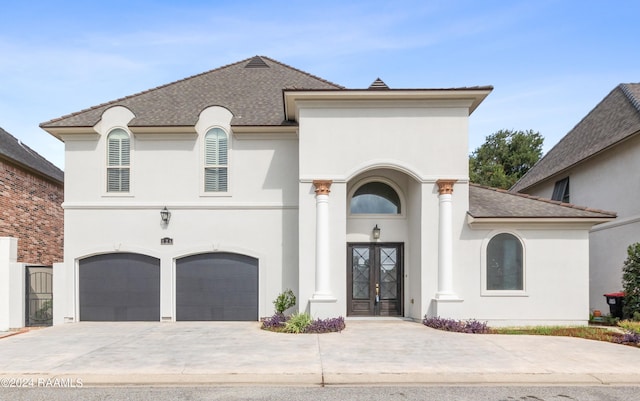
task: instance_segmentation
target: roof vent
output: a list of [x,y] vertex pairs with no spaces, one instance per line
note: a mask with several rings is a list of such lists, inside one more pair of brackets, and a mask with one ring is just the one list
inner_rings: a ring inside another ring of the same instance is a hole
[[254,56],[245,66],[245,68],[269,68],[269,67],[263,59],[259,56]]
[[368,89],[371,90],[384,90],[391,89],[379,78],[377,78],[370,86]]

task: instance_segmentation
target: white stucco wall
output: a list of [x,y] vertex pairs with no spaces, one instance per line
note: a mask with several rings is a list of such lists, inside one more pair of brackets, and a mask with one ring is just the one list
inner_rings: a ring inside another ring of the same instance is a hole
[[25,299],[26,295],[25,282],[25,264],[17,262],[18,239],[11,237],[0,237],[0,331],[6,331],[10,329],[17,329],[25,326]]
[[350,107],[346,105],[304,108],[300,105],[300,175],[302,179],[316,179],[320,177],[337,180],[346,180],[370,168],[385,165],[407,170],[422,179],[434,181],[443,177],[463,179],[468,176],[466,151],[460,151],[467,148],[468,109],[464,107],[439,108],[397,107],[376,107],[375,103],[367,107]]
[[615,221],[594,227],[590,236],[590,310],[597,309],[609,314],[609,307],[603,294],[618,291],[622,288],[621,271],[623,263],[627,256],[627,247],[640,240],[640,204],[637,200],[640,195],[640,177],[629,172],[640,171],[640,136],[636,136],[574,167],[564,174],[546,181],[528,190],[529,194],[550,198],[552,194],[555,180],[570,176],[570,200],[573,204],[615,212],[619,215]]
[[[586,324],[589,316],[588,293],[588,230],[584,227],[549,227],[545,228],[522,225],[496,225],[491,227],[481,228],[464,227],[462,231],[462,241],[458,242],[460,251],[456,264],[456,288],[463,296],[464,300],[461,305],[459,318],[486,321],[493,326],[531,325],[540,324]],[[524,255],[525,285],[524,291],[517,295],[483,294],[482,279],[488,241],[495,235],[504,232],[511,233],[522,240]]]
[[590,310],[599,310],[604,314],[610,313],[610,308],[603,294],[622,291],[622,268],[627,257],[627,250],[629,245],[640,241],[640,216],[634,218],[620,219],[594,227],[590,235],[590,260],[591,264],[590,281]]
[[[64,279],[58,285],[66,295],[64,317],[57,316],[56,322],[78,320],[77,264],[80,258],[102,253],[117,252],[136,252],[161,259],[161,319],[174,320],[175,259],[192,254],[217,251],[240,253],[259,259],[259,316],[267,316],[273,313],[273,301],[282,290],[290,288],[297,292],[298,280],[298,164],[297,139],[290,134],[271,133],[261,140],[260,134],[250,136],[234,135],[229,126],[231,115],[224,109],[216,107],[205,110],[196,126],[197,134],[152,132],[131,135],[131,192],[127,194],[105,193],[106,149],[106,134],[115,127],[126,129],[131,116],[125,108],[117,107],[107,111],[95,129],[97,135],[65,136],[66,169],[65,202],[65,244]],[[229,132],[229,192],[221,194],[203,194],[202,189],[202,138],[211,127],[221,127]],[[160,223],[160,210],[166,206],[172,214],[167,227]],[[172,237],[174,245],[159,245],[162,237]]]
[[[315,224],[315,196],[311,182],[315,179],[333,179],[330,196],[331,258],[331,274],[334,294],[338,300],[327,312],[336,315],[346,315],[346,248],[348,242],[371,242],[371,230],[377,224],[382,229],[381,242],[403,242],[405,247],[404,270],[404,315],[419,319],[425,314],[437,289],[438,237],[438,192],[436,180],[444,178],[461,180],[459,200],[454,206],[455,221],[461,223],[468,208],[468,194],[465,188],[468,171],[467,148],[468,106],[446,107],[405,104],[401,107],[373,102],[351,106],[347,103],[316,103],[299,105],[300,207],[300,296],[302,300],[311,298],[314,290]],[[348,216],[348,196],[356,186],[372,177],[377,177],[395,184],[407,207],[401,216]]]

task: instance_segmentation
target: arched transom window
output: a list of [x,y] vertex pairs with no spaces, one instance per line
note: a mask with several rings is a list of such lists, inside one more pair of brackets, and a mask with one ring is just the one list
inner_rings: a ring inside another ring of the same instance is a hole
[[389,185],[382,182],[375,181],[366,183],[358,188],[353,195],[350,201],[350,210],[351,214],[401,214],[401,203],[398,193]]
[[494,236],[489,242],[487,246],[486,275],[487,290],[523,290],[524,285],[523,274],[523,247],[521,242],[517,237],[512,234],[506,233],[501,233]]
[[130,192],[130,138],[127,132],[122,129],[114,129],[107,135],[107,192]]
[[228,137],[225,131],[219,128],[213,128],[206,133],[204,141],[205,145],[204,188],[205,192],[226,192],[228,187]]

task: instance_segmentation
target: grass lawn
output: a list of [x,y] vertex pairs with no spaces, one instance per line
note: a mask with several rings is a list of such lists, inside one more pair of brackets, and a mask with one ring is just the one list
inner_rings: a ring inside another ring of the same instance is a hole
[[612,342],[617,343],[621,343],[624,335],[622,332],[605,327],[585,326],[576,327],[554,326],[537,326],[535,327],[520,327],[490,328],[489,332],[493,334],[519,334],[538,335],[561,336],[577,337],[587,339]]

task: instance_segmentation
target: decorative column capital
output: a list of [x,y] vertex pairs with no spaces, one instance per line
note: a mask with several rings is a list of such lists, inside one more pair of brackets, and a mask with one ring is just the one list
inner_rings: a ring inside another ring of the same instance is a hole
[[313,180],[313,185],[314,185],[316,189],[315,190],[316,195],[329,195],[330,191],[330,187],[332,183],[332,180]]
[[453,190],[454,184],[458,181],[454,179],[441,179],[436,181],[437,184],[439,188],[439,195],[452,194]]

